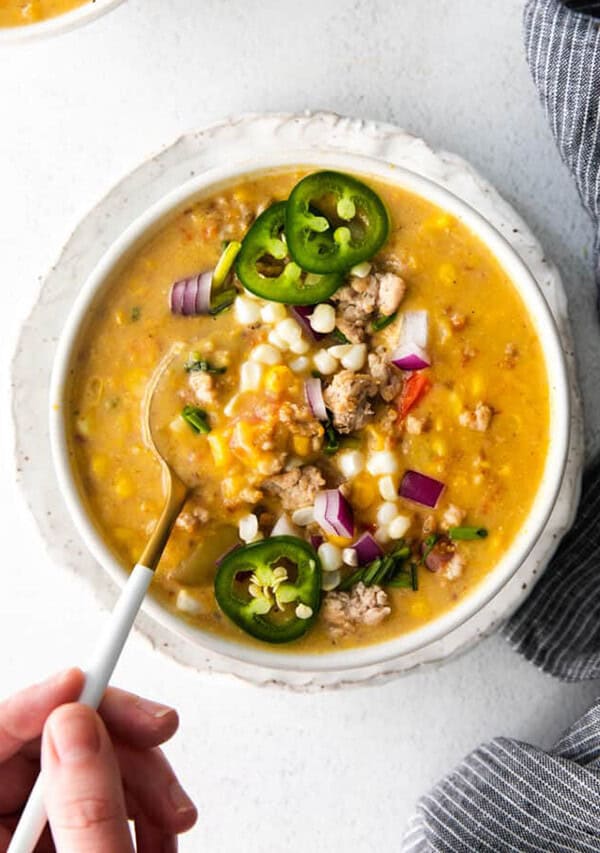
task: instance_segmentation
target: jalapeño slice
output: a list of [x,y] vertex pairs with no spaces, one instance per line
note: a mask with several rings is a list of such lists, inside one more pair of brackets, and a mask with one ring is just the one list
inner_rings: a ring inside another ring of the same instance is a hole
[[261,298],[282,303],[306,305],[319,303],[329,298],[341,284],[342,274],[318,275],[304,272],[289,256],[284,233],[286,202],[279,202],[272,205],[257,218],[244,238],[236,262],[236,273],[245,288]]
[[320,606],[321,568],[319,559],[314,549],[305,541],[292,536],[282,535],[252,543],[230,552],[219,565],[215,579],[215,597],[220,608],[233,622],[253,637],[269,643],[284,643],[300,638],[314,622]]
[[389,237],[390,221],[386,208],[377,194],[364,183],[347,174],[330,171],[324,171],[309,175],[298,183],[293,190],[287,203],[285,227],[288,249],[293,260],[303,269],[318,274],[342,273],[354,266],[374,256]]

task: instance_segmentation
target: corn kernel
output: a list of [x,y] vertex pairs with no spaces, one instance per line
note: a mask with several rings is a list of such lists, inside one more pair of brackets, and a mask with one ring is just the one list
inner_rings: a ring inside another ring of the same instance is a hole
[[132,532],[129,528],[119,527],[113,527],[113,533],[114,537],[121,543],[129,543],[132,538]]
[[480,373],[472,375],[470,385],[472,394],[476,397],[480,397],[483,393],[485,389],[485,382],[483,377]]
[[445,456],[447,452],[447,446],[445,441],[441,437],[437,437],[432,438],[430,445],[431,448],[435,454],[441,457]]
[[131,419],[129,415],[121,413],[116,421],[116,432],[121,434],[121,438],[124,440],[126,436],[131,430]]
[[447,263],[442,263],[438,269],[438,277],[441,282],[445,284],[454,284],[456,281],[456,269],[453,264]]
[[182,415],[177,415],[169,424],[169,429],[173,432],[177,434],[188,433],[189,427],[181,416]]
[[289,368],[283,365],[278,365],[269,369],[266,373],[264,384],[266,390],[274,394],[280,394],[288,389],[293,382],[294,378],[292,373]]
[[75,424],[77,433],[82,436],[87,437],[91,434],[91,428],[89,416],[84,418],[78,418]]
[[223,434],[213,431],[206,436],[211,450],[214,462],[217,467],[223,467],[229,464],[231,457],[231,452],[227,442]]
[[122,498],[127,498],[133,495],[134,491],[134,485],[130,478],[126,475],[120,475],[115,479],[114,488],[117,495]]
[[463,401],[459,395],[455,391],[451,391],[448,395],[448,403],[451,408],[455,414],[459,414],[463,411],[464,407]]
[[438,322],[439,341],[442,345],[446,343],[452,336],[451,327],[447,322],[442,320]]
[[385,436],[377,427],[372,424],[367,424],[363,429],[367,435],[370,449],[375,450],[381,450],[385,449]]
[[130,369],[125,376],[125,386],[133,393],[142,393],[145,389],[147,378],[144,372],[139,369]]
[[233,198],[239,203],[244,204],[249,204],[252,200],[250,192],[246,189],[237,189],[233,194]]
[[417,618],[421,619],[425,619],[429,617],[431,613],[431,609],[427,602],[422,600],[413,602],[410,606],[411,615]]
[[93,473],[99,476],[103,476],[106,472],[108,468],[108,460],[106,456],[102,454],[93,454],[91,461],[91,466]]
[[294,451],[297,455],[302,456],[306,456],[310,454],[311,450],[311,441],[309,436],[299,435],[294,435],[292,440]]
[[372,505],[377,496],[377,490],[374,480],[369,476],[359,475],[352,481],[352,504],[361,509],[365,509]]
[[335,545],[343,549],[344,548],[349,547],[352,543],[353,539],[336,535],[327,535],[327,542],[331,544]]
[[222,482],[222,492],[224,499],[234,500],[242,490],[246,484],[246,481],[244,477],[240,475],[237,475],[225,478]]

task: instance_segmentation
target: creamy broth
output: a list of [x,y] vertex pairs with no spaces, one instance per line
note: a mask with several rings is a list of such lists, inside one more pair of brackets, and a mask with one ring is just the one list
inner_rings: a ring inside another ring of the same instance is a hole
[[[158,570],[153,592],[166,607],[198,627],[244,642],[256,643],[219,611],[213,591],[216,558],[237,542],[240,519],[255,512],[265,537],[282,510],[276,495],[261,488],[263,481],[279,474],[278,463],[320,467],[328,488],[344,485],[354,512],[357,534],[367,529],[378,535],[384,549],[391,547],[379,520],[382,503],[392,503],[408,527],[402,537],[410,543],[421,542],[432,529],[444,537],[453,511],[460,513],[455,522],[486,528],[487,539],[457,542],[461,571],[455,574],[418,567],[418,590],[386,588],[388,616],[375,625],[357,624],[349,631],[334,630],[321,613],[308,634],[286,647],[293,651],[320,652],[383,641],[426,625],[466,597],[505,554],[528,515],[542,475],[548,441],[549,409],[547,377],[541,347],[518,292],[487,248],[452,216],[407,191],[370,179],[368,183],[386,203],[392,222],[390,237],[374,260],[374,269],[394,267],[407,287],[394,322],[369,336],[369,347],[393,349],[405,312],[426,310],[430,320],[428,388],[402,421],[397,417],[398,399],[375,401],[375,418],[343,440],[341,450],[329,457],[322,456],[323,429],[312,418],[294,419],[293,413],[306,409],[304,383],[314,370],[314,354],[337,343],[329,339],[314,342],[304,335],[303,353],[283,352],[277,364],[263,364],[254,390],[240,390],[240,370],[258,346],[268,343],[275,323],[243,321],[241,303],[215,317],[180,317],[170,313],[168,297],[173,282],[215,266],[224,240],[241,240],[259,208],[286,197],[305,172],[297,170],[250,179],[195,204],[160,229],[115,276],[93,310],[74,361],[66,415],[72,460],[86,505],[104,539],[124,567],[135,563],[162,508],[160,468],[142,439],[141,402],[146,388],[164,354],[178,347],[155,402],[154,424],[161,448],[195,489],[173,532]],[[388,493],[410,468],[445,484],[438,506],[432,510]],[[389,474],[369,473],[368,466],[347,478],[340,470],[340,455],[354,452],[367,461],[376,453],[392,453],[397,469]],[[193,354],[226,369],[211,378],[208,396],[184,368]],[[181,417],[182,403],[199,401],[211,420],[209,435],[197,435]],[[320,532],[324,538],[342,549],[352,543]],[[268,304],[241,296],[261,310]],[[409,376],[397,371],[404,384]]]

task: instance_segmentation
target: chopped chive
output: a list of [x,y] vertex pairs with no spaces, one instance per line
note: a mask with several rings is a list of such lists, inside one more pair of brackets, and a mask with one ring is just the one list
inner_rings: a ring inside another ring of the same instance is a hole
[[226,366],[219,367],[212,365],[209,361],[193,356],[184,366],[184,370],[187,372],[205,372],[213,374],[224,374],[227,370]]
[[373,584],[382,566],[383,558],[375,558],[367,567],[363,579],[363,581],[367,587],[368,586]]
[[430,534],[424,541],[425,548],[422,554],[420,562],[424,564],[427,557],[437,542],[440,537],[436,534]]
[[132,322],[136,322],[140,319],[141,315],[141,307],[139,306],[134,306],[131,310],[130,314],[130,318]]
[[460,527],[451,527],[448,532],[451,540],[464,540],[466,541],[486,538],[488,535],[487,529],[482,527],[466,526]]
[[332,332],[331,331],[331,336],[341,344],[348,344],[350,343],[349,339],[345,336],[343,332],[342,333],[336,326]]
[[404,572],[397,576],[387,583],[387,586],[394,588],[412,588],[412,582],[411,575]]
[[386,555],[377,558],[364,566],[360,567],[342,581],[337,589],[341,591],[346,591],[361,581],[367,586],[378,585],[391,586],[401,588],[415,588],[416,579],[403,568],[405,560],[410,557],[411,549],[403,540],[399,540],[396,547]]
[[410,573],[412,590],[417,592],[418,588],[418,564],[413,561],[410,566]]
[[374,333],[382,330],[392,323],[398,315],[397,311],[388,316],[382,315],[376,318],[372,321],[371,325],[371,329]]
[[363,577],[365,571],[365,567],[361,567],[355,571],[348,576],[338,585],[337,590],[340,591],[345,591],[349,589],[353,586],[361,581]]
[[338,451],[340,447],[340,435],[335,429],[330,419],[328,420],[324,427],[325,435],[325,443],[324,452],[328,455],[332,455]]
[[196,406],[186,405],[181,412],[181,417],[187,422],[194,432],[199,433],[206,434],[211,431],[210,425],[208,423],[208,417],[206,412]]

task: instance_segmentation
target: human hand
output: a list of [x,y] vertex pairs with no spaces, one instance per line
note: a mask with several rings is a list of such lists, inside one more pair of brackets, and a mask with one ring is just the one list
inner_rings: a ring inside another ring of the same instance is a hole
[[[177,834],[192,827],[196,819],[196,809],[179,784],[159,746],[173,736],[179,724],[175,710],[115,688],[107,690],[97,713],[84,705],[74,704],[82,689],[84,677],[80,670],[71,669],[40,684],[28,688],[0,703],[0,853],[5,853],[18,818],[40,769],[40,756],[44,775],[45,801],[51,832],[46,828],[35,853],[121,853],[172,853],[177,850]],[[127,819],[134,821],[136,845],[134,849]]]

